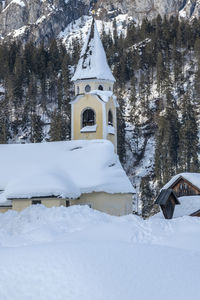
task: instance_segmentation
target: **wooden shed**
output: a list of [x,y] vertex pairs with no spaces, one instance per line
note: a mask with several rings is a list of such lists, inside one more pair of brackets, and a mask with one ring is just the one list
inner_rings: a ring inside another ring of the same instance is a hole
[[175,207],[175,205],[179,205],[180,203],[176,195],[172,189],[164,189],[166,190],[161,190],[161,191],[158,197],[155,202],[155,204],[157,204],[161,207],[163,214],[166,220],[167,219],[172,219]]
[[175,192],[177,197],[188,196],[196,195],[200,195],[200,173],[181,173],[176,175],[162,188],[165,189],[171,189]]

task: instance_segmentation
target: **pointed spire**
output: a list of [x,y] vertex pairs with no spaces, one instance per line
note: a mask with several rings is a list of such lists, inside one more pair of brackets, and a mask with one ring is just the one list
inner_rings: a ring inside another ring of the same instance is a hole
[[113,81],[114,83],[115,79],[108,65],[105,52],[100,38],[94,18],[92,18],[92,23],[86,39],[86,41],[82,49],[80,59],[77,66],[74,76],[72,77],[72,81],[88,79],[97,79]]

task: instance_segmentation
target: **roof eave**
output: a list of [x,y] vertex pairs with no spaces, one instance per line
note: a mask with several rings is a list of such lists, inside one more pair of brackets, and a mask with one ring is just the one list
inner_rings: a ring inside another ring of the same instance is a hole
[[[74,75],[71,79],[72,80],[70,81],[75,83],[81,81],[96,80],[109,82],[114,83],[116,82],[116,80],[113,76],[114,79],[112,79],[108,78],[110,79],[98,77],[90,77],[78,78],[77,79]],[[74,77],[76,78],[74,79],[73,79]]]

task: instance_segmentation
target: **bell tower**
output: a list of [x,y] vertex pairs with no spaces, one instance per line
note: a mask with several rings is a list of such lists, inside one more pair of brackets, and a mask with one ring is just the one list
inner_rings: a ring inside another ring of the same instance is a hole
[[105,52],[100,38],[94,18],[92,17],[90,29],[83,47],[81,53],[79,61],[74,75],[72,79],[75,89],[75,97],[73,101],[71,101],[71,122],[72,140],[87,139],[109,139],[114,145],[117,151],[117,123],[116,110],[118,106],[117,100],[113,92],[113,87],[115,79],[108,65]]

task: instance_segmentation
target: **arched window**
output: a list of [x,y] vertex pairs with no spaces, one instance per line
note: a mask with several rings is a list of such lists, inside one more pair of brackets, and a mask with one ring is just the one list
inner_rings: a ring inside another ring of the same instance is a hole
[[77,87],[77,94],[81,93],[80,92],[80,89],[78,85]]
[[104,91],[103,90],[103,86],[101,85],[99,85],[98,90]]
[[90,126],[95,125],[95,114],[94,110],[87,108],[89,109],[84,110],[83,114],[82,115],[82,127]]
[[114,126],[113,125],[113,115],[111,110],[109,110],[108,115],[108,125]]
[[88,93],[92,90],[91,89],[90,85],[86,85],[85,88],[85,92]]

